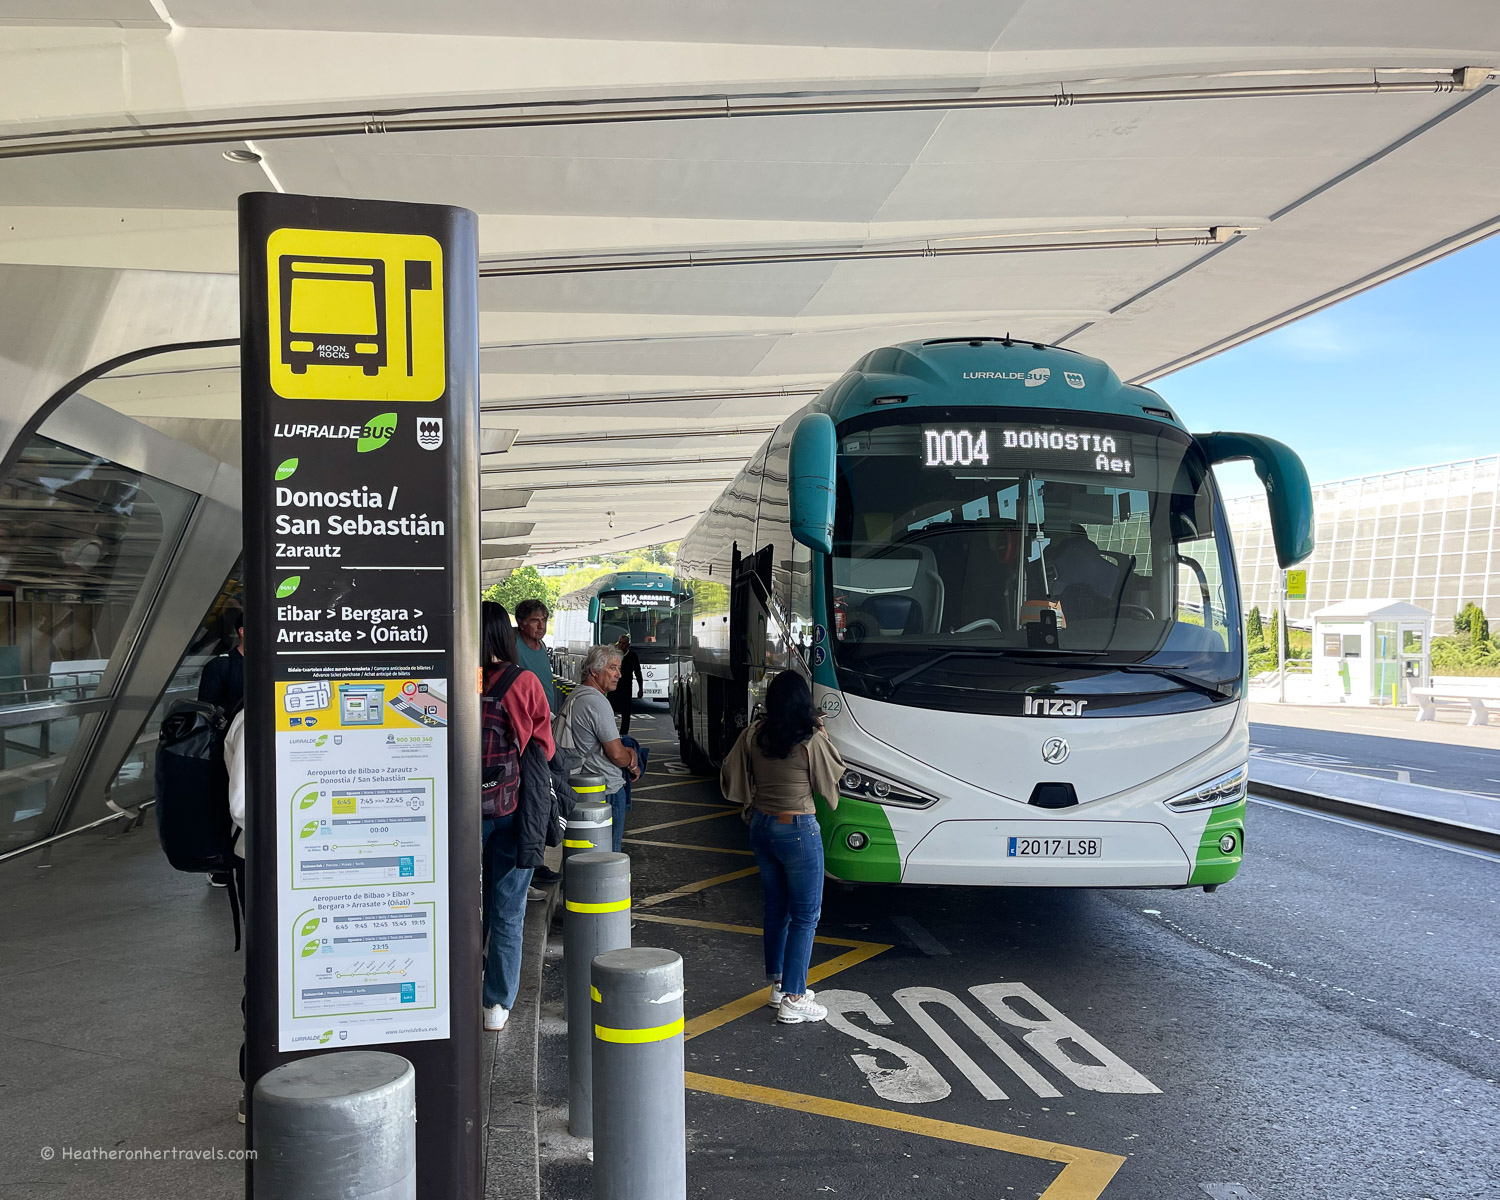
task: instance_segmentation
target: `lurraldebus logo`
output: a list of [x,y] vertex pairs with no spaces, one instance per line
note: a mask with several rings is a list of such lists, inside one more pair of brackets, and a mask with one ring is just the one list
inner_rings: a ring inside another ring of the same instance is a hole
[[1043,385],[1050,380],[1050,368],[1040,367],[1032,369],[1026,373],[1024,386],[1029,388]]
[[361,431],[356,447],[357,453],[364,453],[378,449],[387,444],[395,433],[399,416],[395,413],[384,413],[370,418]]

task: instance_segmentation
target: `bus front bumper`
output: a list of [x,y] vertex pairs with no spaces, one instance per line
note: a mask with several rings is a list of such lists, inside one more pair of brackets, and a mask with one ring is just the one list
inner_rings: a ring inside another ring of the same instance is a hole
[[1182,886],[1188,883],[1195,864],[1165,825],[1147,821],[1069,820],[957,820],[940,822],[910,851],[900,876],[903,883],[981,886],[1099,887]]

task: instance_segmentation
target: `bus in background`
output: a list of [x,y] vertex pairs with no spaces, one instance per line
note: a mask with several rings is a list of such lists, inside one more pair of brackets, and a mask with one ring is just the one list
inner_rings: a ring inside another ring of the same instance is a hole
[[1233,549],[1211,465],[1248,457],[1265,483],[1278,555],[1284,568],[1312,552],[1312,494],[1300,459],[1279,441],[1240,432],[1191,435],[1157,393],[1121,382],[1105,363],[1062,348],[1004,338],[978,337],[907,343],[875,351],[777,430],[680,544],[676,576],[686,591],[671,698],[683,759],[702,767],[722,759],[776,672],[793,668],[809,678],[827,730],[847,764],[836,812],[819,807],[828,874],[847,881],[985,885],[1218,887],[1238,872],[1244,844],[1249,748],[1245,652]]
[[678,604],[683,593],[670,574],[663,572],[620,572],[603,575],[586,586],[559,598],[553,632],[554,667],[559,678],[571,685],[578,682],[583,659],[592,645],[614,645],[622,634],[627,634],[640,659],[644,681],[644,699],[662,701],[668,699],[669,662],[676,635]]

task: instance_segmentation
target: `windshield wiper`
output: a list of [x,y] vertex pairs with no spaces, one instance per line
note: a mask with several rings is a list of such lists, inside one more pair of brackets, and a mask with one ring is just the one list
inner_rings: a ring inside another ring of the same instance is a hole
[[1121,662],[1102,659],[1097,656],[1106,652],[1062,648],[1048,649],[1025,647],[1009,648],[1006,653],[1014,655],[1026,655],[1037,658],[1077,658],[1090,660],[1088,665],[1120,671],[1124,673],[1151,674],[1171,680],[1185,687],[1217,699],[1226,699],[1233,695],[1232,688],[1227,690],[1219,685],[1207,683],[1192,674],[1176,668],[1137,662]]
[[[998,654],[1007,653],[1003,647],[958,649],[946,651],[890,679],[888,683],[889,694],[893,694],[903,684],[927,671],[947,659],[958,657],[993,657]],[[967,688],[963,690],[983,690]],[[961,687],[963,685],[944,685]]]
[[1151,674],[1174,681],[1185,687],[1217,699],[1229,699],[1233,693],[1232,688],[1227,690],[1216,684],[1209,684],[1186,672],[1173,668],[1132,662],[1126,663],[1095,660],[1091,665],[1117,670],[1126,673]]

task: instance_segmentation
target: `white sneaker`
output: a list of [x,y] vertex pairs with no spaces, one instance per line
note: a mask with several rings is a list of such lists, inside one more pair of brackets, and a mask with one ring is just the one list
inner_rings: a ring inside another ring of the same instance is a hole
[[501,1005],[485,1006],[484,1013],[484,1029],[488,1031],[502,1031],[508,1020],[510,1010]]
[[807,993],[797,1000],[790,996],[783,996],[778,1009],[777,1020],[781,1023],[798,1023],[823,1021],[827,1015],[827,1008],[813,1001]]
[[[784,995],[780,981],[776,981],[771,984],[770,995],[766,1006],[773,1008],[779,1008]],[[814,999],[816,994],[812,989],[808,987],[803,994],[806,999],[810,1000]]]

